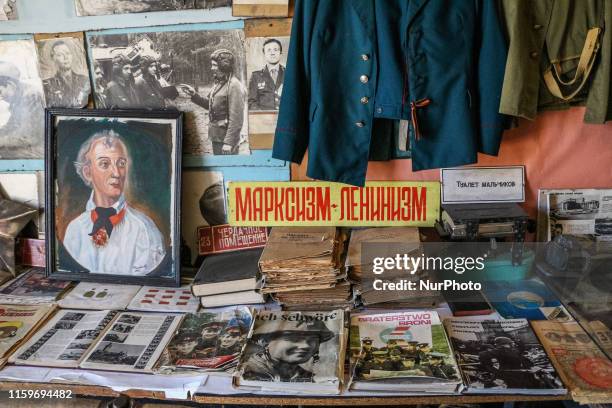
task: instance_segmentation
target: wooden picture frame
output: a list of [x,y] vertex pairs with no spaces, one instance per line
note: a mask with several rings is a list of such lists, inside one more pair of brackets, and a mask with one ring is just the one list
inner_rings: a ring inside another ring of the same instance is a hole
[[180,283],[180,228],[182,132],[183,113],[176,111],[47,109],[45,127],[45,185],[47,277],[68,280],[178,287]]

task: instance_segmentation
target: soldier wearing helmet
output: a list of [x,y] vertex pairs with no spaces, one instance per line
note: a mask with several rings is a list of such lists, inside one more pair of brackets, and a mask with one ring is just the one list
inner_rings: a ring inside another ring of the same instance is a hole
[[493,343],[493,348],[479,353],[479,360],[482,369],[495,374],[496,378],[503,380],[508,388],[521,388],[530,387],[529,383],[533,381],[532,376],[526,375],[521,375],[521,372],[529,372],[534,365],[523,354],[516,344],[511,338],[504,336],[499,336],[494,338]]
[[135,82],[133,74],[133,68],[131,60],[126,56],[122,54],[117,54],[113,59],[113,64],[111,81],[106,90],[106,103],[108,107],[112,109],[117,108],[129,108],[141,105],[135,87]]
[[243,379],[261,381],[302,382],[314,382],[314,373],[309,368],[318,361],[319,345],[334,338],[334,333],[328,329],[324,322],[317,320],[313,321],[285,321],[281,327],[271,324],[258,327],[250,340],[250,345],[255,347],[256,351],[246,358],[242,370]]
[[214,84],[207,97],[199,96],[193,87],[184,84],[180,87],[189,95],[194,103],[209,111],[209,125],[208,134],[213,146],[213,154],[218,155],[224,155],[237,154],[240,140],[241,131],[244,123],[246,99],[246,91],[243,85],[234,75],[235,63],[235,55],[228,49],[218,49],[211,54],[211,68],[214,79]]
[[135,85],[138,99],[141,103],[140,107],[153,109],[157,108],[161,109],[166,107],[166,99],[172,100],[179,96],[175,86],[162,86],[160,82],[160,70],[158,61],[154,57],[148,56],[141,56],[140,62],[141,75],[135,81]]

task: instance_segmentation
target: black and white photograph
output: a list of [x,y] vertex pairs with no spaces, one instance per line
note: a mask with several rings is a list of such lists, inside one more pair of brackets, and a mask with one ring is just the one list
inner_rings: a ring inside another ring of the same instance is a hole
[[58,38],[42,39],[36,41],[38,52],[38,62],[44,90],[47,107],[80,108],[87,106],[91,90],[88,68],[85,55],[83,40],[75,37],[62,37]]
[[182,226],[181,231],[184,247],[183,265],[198,266],[199,243],[198,228],[202,226],[213,226],[227,223],[226,208],[226,198],[222,172],[207,171],[200,169],[184,169],[182,176],[183,183],[182,194]]
[[0,22],[3,21],[14,20],[18,19],[17,6],[17,0],[0,0]]
[[283,37],[251,37],[246,39],[248,84],[248,99],[249,111],[279,111],[280,101],[282,93],[289,43],[289,37],[285,36]]
[[88,362],[95,363],[103,363],[117,365],[134,365],[143,351],[146,347],[146,345],[142,345],[124,344],[112,342],[100,342],[96,349],[90,355],[87,360]]
[[107,333],[102,340],[103,341],[113,342],[118,343],[123,343],[128,336],[128,334],[111,333]]
[[72,342],[74,343],[70,343],[66,348],[69,349],[73,349],[84,350],[88,349],[91,344],[90,342],[80,343],[82,342]]
[[117,14],[183,10],[198,9],[210,9],[222,7],[227,7],[231,5],[231,0],[75,0],[76,11],[78,16],[91,16]]
[[6,40],[0,42],[0,139],[2,143],[0,147],[0,159],[42,159],[44,155],[44,97],[42,83],[38,70],[36,49],[33,40]]
[[72,330],[78,323],[78,321],[73,321],[69,320],[65,321],[64,320],[60,320],[55,324],[54,329],[61,330]]
[[563,389],[563,386],[544,349],[531,329],[527,320],[523,319],[493,320],[479,322],[453,318],[449,324],[449,336],[458,358],[458,363],[467,385],[473,391],[479,390],[494,389],[498,392],[502,390]]
[[307,312],[265,312],[256,315],[254,325],[241,358],[239,367],[240,383],[256,385],[252,382],[303,383],[333,383],[339,381],[337,372],[340,335],[343,325],[342,311],[334,311],[327,314],[327,319],[321,318],[323,315]]
[[91,340],[95,339],[99,334],[99,330],[93,329],[95,330],[84,330],[79,333],[75,339],[80,340],[84,339]]
[[601,195],[597,194],[590,195],[588,194],[574,194],[570,192],[570,193],[564,195],[558,194],[553,200],[551,196],[550,206],[551,216],[552,216],[558,219],[569,219],[573,220],[588,219],[594,219],[599,210]]
[[289,43],[289,36],[279,36],[275,37],[250,37],[246,39],[246,47],[248,82],[249,131],[250,135],[269,134],[274,134],[281,100]]
[[141,319],[141,317],[140,316],[130,315],[128,314],[124,314],[118,319],[118,323],[137,324]]
[[185,112],[185,133],[183,141],[183,154],[190,156],[250,154],[248,135],[246,73],[243,30],[204,30],[175,32],[131,32],[123,34],[105,34],[98,32],[88,34],[96,107],[109,109],[126,108],[161,109],[175,109]]
[[58,360],[74,361],[78,361],[81,357],[83,354],[83,350],[78,350],[72,349],[74,350],[65,350],[58,358]]
[[125,324],[118,323],[114,325],[113,326],[111,330],[114,331],[121,333],[130,333],[132,330],[134,326]]
[[80,321],[85,315],[85,313],[75,312],[68,312],[62,317],[61,321]]

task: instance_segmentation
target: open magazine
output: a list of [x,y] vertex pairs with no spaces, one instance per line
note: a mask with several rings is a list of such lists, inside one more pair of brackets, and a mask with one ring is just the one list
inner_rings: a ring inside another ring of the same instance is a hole
[[345,349],[344,338],[344,310],[336,310],[324,312],[293,312],[271,311],[256,312],[253,325],[250,332],[237,369],[234,375],[234,385],[239,388],[288,393],[339,393],[343,378]]
[[458,318],[445,319],[450,339],[456,354],[466,387],[465,393],[558,395],[567,393],[550,360],[526,319],[488,320],[480,321]]
[[55,307],[47,305],[0,305],[0,368],[6,363],[6,358],[24,342],[42,324],[43,324],[54,311]]
[[165,346],[177,328],[183,316],[175,314],[128,312],[122,312],[110,323],[102,334],[100,339],[89,351],[80,365],[81,368],[122,371],[145,372],[152,372],[153,366],[159,358]]
[[349,388],[356,389],[414,392],[453,393],[461,383],[459,372],[443,327],[436,312],[425,310],[376,314],[364,314],[352,316],[350,332],[351,360],[351,379]]
[[185,370],[215,371],[232,372],[236,365],[238,357],[243,347],[252,322],[252,316],[250,310],[244,306],[235,309],[218,313],[203,312],[195,314],[187,314],[176,332],[166,347],[157,365],[160,372],[169,372]]
[[9,362],[16,364],[73,368],[77,367],[85,354],[98,338],[103,330],[113,318],[117,312],[107,310],[103,311],[77,310],[60,310],[38,331],[10,357]]

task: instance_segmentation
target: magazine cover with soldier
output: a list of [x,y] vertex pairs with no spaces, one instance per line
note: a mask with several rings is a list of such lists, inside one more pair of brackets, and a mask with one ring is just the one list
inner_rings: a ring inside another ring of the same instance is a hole
[[[351,371],[351,387],[357,389],[392,388],[394,384],[404,389],[411,384],[418,384],[418,389],[423,389],[426,384],[449,383],[445,390],[452,393],[461,382],[459,372],[443,327],[436,311],[409,311],[392,313],[355,315],[351,318],[350,337],[350,344],[352,360]],[[377,383],[377,385],[364,385],[363,382]]]
[[479,393],[522,393],[543,395],[548,394],[566,394],[565,389],[544,349],[526,319],[489,320],[481,321],[453,318],[446,321],[449,334],[467,388],[466,392]]
[[158,371],[171,371],[183,369],[200,369],[204,371],[217,370],[227,370],[232,369],[243,347],[252,322],[252,316],[250,310],[246,307],[240,307],[233,310],[216,313],[205,312],[186,315],[176,333],[166,347],[158,364]]
[[253,328],[250,333],[237,370],[234,377],[234,385],[243,388],[256,388],[274,391],[292,391],[324,393],[338,393],[343,374],[344,356],[344,346],[342,336],[344,328],[344,310],[321,312],[293,312],[267,311],[255,313]]

